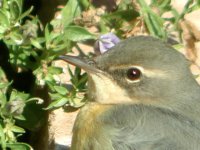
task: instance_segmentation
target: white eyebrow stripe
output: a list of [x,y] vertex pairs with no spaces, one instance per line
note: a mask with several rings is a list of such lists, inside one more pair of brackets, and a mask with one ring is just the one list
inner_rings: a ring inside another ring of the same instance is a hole
[[166,72],[162,70],[155,69],[149,70],[151,69],[143,69],[143,74],[148,77],[153,78],[167,78],[168,76]]

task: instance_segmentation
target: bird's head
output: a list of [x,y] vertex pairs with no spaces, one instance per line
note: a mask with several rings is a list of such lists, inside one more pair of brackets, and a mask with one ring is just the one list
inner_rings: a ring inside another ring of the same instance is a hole
[[80,67],[86,71],[89,75],[89,90],[88,94],[91,101],[96,101],[100,103],[107,104],[130,103],[158,104],[173,103],[173,102],[183,98],[185,94],[190,88],[188,85],[195,83],[191,73],[190,73],[188,65],[186,60],[183,55],[178,52],[170,46],[162,41],[152,37],[142,36],[138,36],[127,39],[119,43],[112,48],[108,51],[101,55],[96,58],[91,62],[84,61],[78,58],[70,56],[62,56],[61,58],[70,63]]

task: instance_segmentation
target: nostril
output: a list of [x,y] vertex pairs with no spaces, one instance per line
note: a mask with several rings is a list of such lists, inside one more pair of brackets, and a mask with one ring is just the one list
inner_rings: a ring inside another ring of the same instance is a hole
[[87,63],[88,65],[93,66],[96,64],[93,60],[89,60]]

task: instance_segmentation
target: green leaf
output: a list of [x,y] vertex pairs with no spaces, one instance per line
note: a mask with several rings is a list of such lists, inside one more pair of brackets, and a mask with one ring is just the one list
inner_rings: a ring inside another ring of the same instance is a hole
[[177,43],[179,44],[172,45],[174,49],[175,49],[180,52],[183,53],[184,47],[183,43]]
[[130,21],[134,19],[139,16],[139,13],[136,11],[132,9],[128,10],[125,10],[113,12],[113,13],[102,16],[102,18],[109,20],[114,19],[121,20]]
[[46,46],[48,50],[50,39],[50,33],[49,28],[49,24],[47,24],[45,28],[45,34]]
[[16,100],[17,96],[18,98],[17,91],[15,90],[13,90],[10,97],[10,101]]
[[86,73],[84,73],[79,81],[78,80],[77,88],[82,89],[83,89],[87,82],[88,76]]
[[8,87],[11,83],[4,83],[1,81],[3,83],[0,83],[0,89],[4,89]]
[[8,144],[6,145],[8,149],[9,148],[12,150],[33,150],[33,148],[29,145],[25,143],[11,143],[13,144]]
[[14,125],[14,126],[11,127],[11,131],[15,132],[16,133],[25,133],[25,130],[22,128]]
[[53,74],[60,74],[64,71],[62,71],[63,69],[59,67],[51,66],[49,67],[48,68],[48,73]]
[[50,50],[54,53],[59,55],[60,50],[61,51],[65,51],[64,53],[66,53],[66,51],[67,51],[70,50],[71,46],[70,48],[71,44],[71,41],[67,40],[63,38],[63,34],[59,35],[61,36],[56,37],[53,41],[53,46],[55,47],[51,47],[52,49]]
[[4,132],[4,130],[0,121],[0,148],[5,149],[6,147],[6,138]]
[[24,40],[21,34],[16,32],[11,32],[10,37],[12,40],[13,41],[14,41],[13,45],[21,45],[22,44]]
[[121,10],[126,10],[130,7],[131,7],[133,2],[131,1],[133,0],[121,0],[118,6],[118,9]]
[[89,0],[79,0],[80,4],[86,9],[90,6],[90,4]]
[[49,93],[50,96],[52,100],[57,100],[62,98],[63,96],[58,93]]
[[49,89],[53,92],[55,92],[54,85],[54,83],[50,81],[47,80],[45,81],[48,86]]
[[0,24],[4,26],[8,26],[9,28],[10,23],[9,18],[6,14],[6,12],[2,10],[0,10],[0,21],[1,19]]
[[54,86],[55,91],[64,96],[68,93],[68,91],[65,87],[59,86]]
[[21,14],[23,6],[23,0],[14,0],[16,1],[18,6],[20,10],[20,14]]
[[[70,45],[70,43],[68,42],[64,42],[66,43],[59,44],[54,46],[51,50],[53,52],[58,54],[62,51],[67,49]],[[65,52],[66,52],[66,51],[65,50]]]
[[0,40],[5,36],[3,34],[6,32],[7,28],[6,26],[1,26],[1,23],[0,26]]
[[47,108],[44,109],[46,110],[56,108],[58,108],[64,105],[68,102],[68,99],[66,98],[61,98],[61,99],[53,101]]
[[0,78],[5,78],[6,76],[2,68],[0,66]]
[[12,19],[14,19],[14,20],[19,18],[17,17],[19,17],[21,12],[20,11],[20,7],[18,2],[16,1],[11,1],[10,6],[10,11]]
[[12,115],[13,116],[17,116],[21,115],[23,111],[25,106],[25,102],[21,100],[12,100],[14,101],[10,101],[7,103],[5,108],[7,113]]
[[70,67],[68,65],[68,71],[71,79],[70,80],[73,85],[76,85],[77,84],[77,80],[78,80],[73,73]]
[[25,121],[27,119],[22,115],[18,115],[13,117],[18,120]]
[[71,78],[75,77],[74,76],[70,67],[68,65],[67,69],[68,67],[68,71]]
[[54,83],[55,79],[54,79],[53,75],[48,73],[45,77],[44,81],[45,79],[45,82],[49,82]]
[[64,26],[65,27],[72,23],[74,18],[80,15],[81,11],[79,4],[77,0],[68,0],[68,1],[67,5],[63,8],[61,13],[62,17],[62,21]]
[[66,38],[72,41],[80,41],[90,39],[96,39],[95,35],[92,34],[85,29],[85,28],[77,26],[69,26],[65,28],[65,38]]
[[32,12],[33,8],[33,6],[30,7],[30,8],[21,15],[19,17],[17,20],[20,20],[27,16]]
[[84,105],[85,103],[85,101],[84,96],[82,97],[77,97],[73,98],[70,102],[70,106],[72,106],[76,108],[78,108]]
[[76,67],[74,73],[74,74],[77,80],[78,78],[79,80],[81,72],[81,68],[80,67]]
[[0,92],[0,106],[4,107],[7,101],[7,99],[5,93],[4,94],[1,90]]
[[[164,2],[163,0],[159,6],[160,8],[164,9],[169,8],[170,8],[171,0],[164,0]],[[168,10],[169,9],[167,9],[167,10]]]
[[38,49],[43,49],[43,48],[38,40],[36,39],[31,38],[30,40],[32,45],[36,47]]
[[21,92],[19,92],[15,90],[13,90],[11,94],[9,102],[10,101],[12,101],[17,99],[21,100],[25,100],[29,98],[29,94]]
[[165,38],[165,32],[163,28],[163,22],[162,18],[158,16],[155,14],[150,14],[148,19],[150,20],[152,28],[153,28],[153,32],[155,32],[153,34],[161,38]]
[[164,39],[166,38],[166,33],[163,26],[163,22],[164,20],[157,14],[152,11],[152,10],[147,4],[145,0],[138,0],[138,2],[141,8],[141,15],[144,17],[145,23],[149,31],[152,36],[156,36]]

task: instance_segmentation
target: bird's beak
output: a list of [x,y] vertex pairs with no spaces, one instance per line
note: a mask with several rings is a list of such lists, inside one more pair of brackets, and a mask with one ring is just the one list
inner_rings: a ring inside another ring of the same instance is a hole
[[81,58],[76,56],[65,55],[61,55],[60,57],[59,55],[59,59],[63,60],[73,65],[81,68],[87,72],[90,73],[97,73],[101,71],[98,69],[93,65],[92,65],[88,62],[87,62]]

